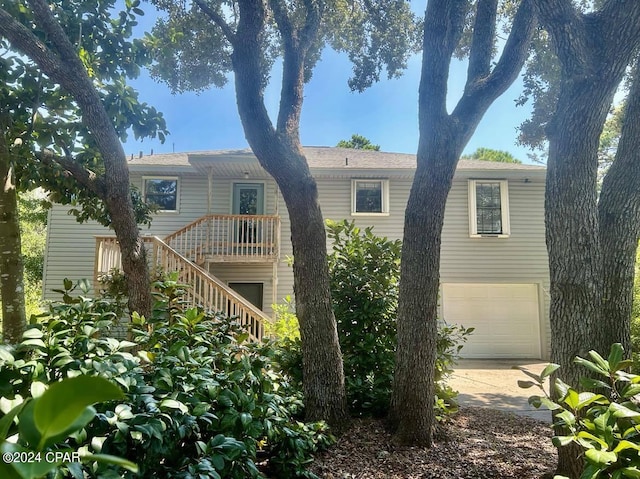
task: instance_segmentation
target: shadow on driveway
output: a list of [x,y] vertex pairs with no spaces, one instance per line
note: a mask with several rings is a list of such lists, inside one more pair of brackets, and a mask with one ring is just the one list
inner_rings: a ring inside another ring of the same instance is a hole
[[516,381],[529,379],[524,373],[518,370],[512,369],[512,366],[521,366],[534,373],[539,374],[548,363],[536,360],[476,360],[468,359],[459,361],[449,381],[450,386],[459,392],[458,401],[460,406],[483,407],[491,408],[533,418],[551,423],[551,413],[545,409],[536,409],[528,404],[528,396],[542,394],[538,388],[521,389]]

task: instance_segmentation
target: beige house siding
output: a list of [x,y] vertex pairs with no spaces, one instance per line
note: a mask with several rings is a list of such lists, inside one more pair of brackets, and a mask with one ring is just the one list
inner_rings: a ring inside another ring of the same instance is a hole
[[[442,241],[441,278],[442,283],[536,283],[544,316],[541,332],[543,356],[547,358],[550,333],[548,320],[549,298],[548,266],[544,234],[544,170],[503,170],[492,168],[485,171],[458,170],[447,204]],[[293,272],[288,260],[292,255],[289,220],[284,203],[272,179],[252,179],[209,176],[184,165],[178,173],[166,168],[167,174],[151,174],[134,171],[131,176],[133,184],[141,188],[143,177],[179,176],[179,211],[175,213],[157,213],[150,228],[142,227],[142,234],[164,237],[208,213],[231,214],[233,183],[265,183],[265,214],[281,214],[281,246],[276,278],[271,264],[210,264],[210,271],[226,282],[262,282],[264,286],[264,310],[270,314],[272,301],[281,302],[285,296],[293,294]],[[412,180],[410,172],[390,172],[386,176],[384,170],[361,170],[357,171],[323,171],[316,175],[320,200],[324,217],[336,221],[353,219],[359,226],[374,226],[374,233],[394,239],[402,237],[405,208]],[[57,296],[50,290],[61,287],[63,278],[92,278],[95,249],[94,235],[114,234],[94,223],[80,225],[67,213],[68,207],[57,205],[50,212],[44,279],[45,297],[50,300]],[[484,237],[471,239],[469,229],[468,179],[504,179],[508,180],[511,232],[508,238]],[[351,216],[351,179],[368,178],[389,179],[389,215]]]
[[[528,283],[537,284],[541,309],[544,313],[541,327],[542,357],[548,357],[550,332],[548,316],[549,304],[549,275],[544,233],[544,174],[532,175],[525,184],[522,172],[498,175],[492,173],[457,174],[448,199],[443,230],[441,260],[441,283]],[[361,227],[373,226],[375,234],[393,239],[402,239],[405,208],[412,180],[391,178],[389,182],[389,216],[351,216],[351,179],[318,178],[319,196],[324,217],[335,221],[352,220]],[[509,238],[471,238],[469,232],[468,182],[469,178],[499,178],[508,180],[511,233]],[[290,267],[281,261],[279,268],[278,299],[293,292],[293,275]],[[283,239],[291,236],[287,217],[282,220],[282,235]],[[282,257],[292,254],[290,243],[283,241]],[[327,249],[332,250],[329,241]]]

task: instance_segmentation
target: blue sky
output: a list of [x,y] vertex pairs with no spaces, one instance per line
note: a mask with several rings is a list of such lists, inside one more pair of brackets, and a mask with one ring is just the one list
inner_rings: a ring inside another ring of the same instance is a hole
[[[415,153],[418,141],[417,108],[417,96],[420,73],[420,55],[412,57],[403,76],[399,79],[383,80],[363,93],[350,92],[347,83],[351,67],[346,56],[327,50],[314,72],[311,82],[306,86],[301,125],[301,139],[304,146],[334,146],[339,140],[350,138],[353,133],[364,135],[384,151]],[[199,95],[191,93],[173,95],[165,85],[155,82],[146,73],[131,83],[139,92],[140,100],[153,105],[164,114],[170,134],[164,144],[156,140],[135,141],[131,136],[124,146],[127,153],[137,155],[139,151],[161,153],[243,148],[247,145],[237,112],[232,81],[223,89],[212,89]],[[527,149],[516,144],[517,126],[530,115],[530,107],[516,107],[515,103],[523,84],[518,80],[488,111],[465,150],[469,154],[480,146],[507,151],[527,163]],[[466,75],[466,65],[457,61],[452,67],[449,88],[449,103],[452,108],[462,90]],[[271,115],[275,119],[279,97],[279,72],[276,68],[272,75],[272,83],[266,91],[266,102]]]

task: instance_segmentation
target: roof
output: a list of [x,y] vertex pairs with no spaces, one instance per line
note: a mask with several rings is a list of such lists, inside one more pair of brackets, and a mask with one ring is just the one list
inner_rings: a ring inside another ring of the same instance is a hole
[[[403,170],[408,173],[416,168],[416,158],[415,154],[395,153],[333,147],[303,147],[310,169],[323,171],[330,170]],[[205,168],[211,165],[247,165],[256,164],[257,160],[250,149],[240,150],[222,150],[146,155],[132,158],[128,164],[135,169],[141,169],[148,170],[152,167],[188,167]],[[466,171],[545,171],[545,166],[524,164],[495,162],[476,160],[460,160],[456,169]]]

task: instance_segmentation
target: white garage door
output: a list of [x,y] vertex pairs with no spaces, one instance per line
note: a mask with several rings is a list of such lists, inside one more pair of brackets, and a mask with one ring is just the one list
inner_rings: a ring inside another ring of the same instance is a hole
[[537,284],[491,284],[469,283],[444,283],[443,288],[443,317],[446,322],[476,328],[460,353],[466,358],[540,358],[540,320]]

